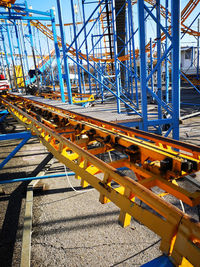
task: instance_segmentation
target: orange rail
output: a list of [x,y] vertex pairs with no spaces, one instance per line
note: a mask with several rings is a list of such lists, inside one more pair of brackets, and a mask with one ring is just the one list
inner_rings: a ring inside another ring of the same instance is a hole
[[11,4],[14,4],[16,0],[0,0],[0,6],[9,7],[11,7]]

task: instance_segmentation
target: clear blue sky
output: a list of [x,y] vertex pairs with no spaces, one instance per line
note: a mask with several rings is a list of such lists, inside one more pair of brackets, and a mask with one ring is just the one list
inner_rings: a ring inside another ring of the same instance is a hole
[[[54,6],[57,10],[57,1],[55,0],[27,0],[28,4],[28,5],[32,5],[33,9],[44,11],[46,11],[53,7]],[[66,23],[68,22],[72,22],[71,13],[71,0],[60,0],[61,2],[63,18],[63,22]],[[198,13],[200,9],[200,3],[197,8],[193,11],[192,16],[191,16],[186,20],[185,24],[188,25],[191,23],[194,18]],[[89,5],[86,5],[86,16],[90,16],[89,15],[94,7],[95,6],[91,4],[87,4]],[[194,38],[187,35],[184,39],[183,41],[183,45],[188,42],[196,42]],[[189,0],[181,0],[181,11],[185,6]],[[195,22],[192,28],[196,30],[197,28],[197,23]],[[153,23],[150,30],[151,31],[153,31],[155,27]],[[161,4],[165,5],[165,0],[161,0]],[[134,8],[134,12],[137,12],[137,7],[135,6]],[[18,0],[15,2],[23,2],[23,0]],[[75,2],[73,3],[78,3],[78,0],[72,0]],[[80,20],[80,15],[78,19],[76,20]],[[81,6],[81,0],[79,0]],[[135,25],[136,27],[137,25],[137,21]],[[169,5],[171,1],[169,0]]]
[[[44,11],[49,11],[53,6],[57,9],[57,1],[55,0],[27,0],[28,6],[32,5],[33,9]],[[63,18],[63,22],[66,23],[72,22],[71,13],[71,0],[60,0],[61,2]],[[182,41],[182,46],[196,46],[196,41],[194,37],[191,37],[187,35],[186,36]],[[152,38],[153,39],[156,38],[151,36],[155,36],[156,32],[156,27],[155,23],[151,20],[148,25],[147,34],[147,38],[149,34]],[[186,20],[185,24],[188,26],[198,13],[200,9],[200,3],[197,8],[193,11],[192,15]],[[85,4],[86,15],[86,19],[91,13],[93,9],[96,4],[87,4],[86,6]],[[66,36],[66,40],[69,44],[71,41],[70,33],[69,31],[69,27],[65,27]],[[189,0],[181,0],[181,11],[185,6]],[[73,0],[74,4],[80,3],[80,8],[81,10],[81,6],[82,0]],[[46,40],[44,36],[41,34],[41,43],[45,43],[46,44]],[[136,12],[137,14],[137,5],[134,5],[133,11],[135,15]],[[79,10],[77,17],[77,21],[80,21],[81,19],[80,15],[80,11]],[[192,28],[196,30],[197,28],[197,23],[196,21]],[[165,7],[165,0],[161,0],[161,4]],[[25,1],[23,0],[17,0],[16,3],[22,3]],[[138,36],[136,36],[136,48],[138,45]],[[135,28],[137,28],[137,19],[135,19]],[[45,54],[47,50],[46,45],[42,48],[45,49]],[[79,31],[82,25],[78,25],[78,26]],[[58,35],[60,35],[59,32],[59,28],[57,28]],[[87,0],[87,2],[91,2],[93,1],[89,0],[91,1]],[[92,2],[99,2],[96,0]],[[58,23],[57,16],[56,18],[56,19]],[[169,5],[171,1],[169,0]]]

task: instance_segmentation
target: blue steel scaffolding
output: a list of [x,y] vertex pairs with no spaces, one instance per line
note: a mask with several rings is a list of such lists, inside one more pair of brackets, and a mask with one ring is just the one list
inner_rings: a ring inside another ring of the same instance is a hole
[[[199,32],[191,29],[199,14],[195,18],[188,27],[183,23],[194,10],[200,1],[188,1],[187,5],[180,11],[180,1],[166,0],[139,1],[123,0],[101,0],[94,2],[83,0],[79,11],[75,0],[71,0],[68,4],[71,14],[72,22],[64,24],[61,0],[57,0],[57,9],[44,12],[29,8],[26,0],[23,5],[17,3],[7,10],[1,8],[0,13],[1,23],[0,27],[1,33],[1,63],[2,69],[8,78],[12,89],[17,91],[20,86],[19,79],[23,80],[24,88],[35,82],[40,93],[47,84],[47,73],[49,77],[49,83],[55,92],[58,83],[62,101],[73,105],[72,93],[76,91],[81,94],[87,93],[94,94],[97,101],[103,103],[108,100],[115,99],[117,111],[119,113],[135,114],[137,120],[129,125],[147,131],[152,131],[166,136],[171,135],[174,139],[179,139],[180,95],[180,74],[192,84],[187,75],[181,73],[180,64],[180,40],[187,34],[195,34],[197,38],[198,61],[197,68],[197,76],[199,80]],[[36,75],[32,79],[28,74],[32,65]],[[17,73],[17,65],[21,65],[21,74]],[[59,25],[55,20],[55,12],[57,12]],[[198,86],[192,85],[199,94]],[[45,37],[45,45],[43,45],[42,37]],[[73,74],[74,82],[70,78]],[[150,105],[154,107],[153,112]],[[59,28],[60,38],[58,33]]]

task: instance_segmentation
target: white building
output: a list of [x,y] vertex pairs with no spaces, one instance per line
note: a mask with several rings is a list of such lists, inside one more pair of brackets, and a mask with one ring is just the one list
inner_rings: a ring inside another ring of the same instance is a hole
[[[181,47],[181,71],[185,73],[186,74],[192,75],[196,75],[197,73],[197,47]],[[200,66],[200,58],[199,60],[199,68]],[[199,71],[199,76],[200,74],[200,69]]]

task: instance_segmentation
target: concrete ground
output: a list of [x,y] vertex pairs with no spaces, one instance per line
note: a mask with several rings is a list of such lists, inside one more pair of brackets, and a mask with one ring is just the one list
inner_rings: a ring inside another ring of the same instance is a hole
[[[79,181],[71,177],[43,180],[47,186],[44,192],[40,191],[36,192],[34,197],[33,214],[33,225],[31,255],[31,267],[46,266],[51,267],[60,266],[64,267],[85,266],[139,266],[161,255],[159,248],[159,237],[143,225],[132,219],[131,225],[126,228],[120,227],[118,223],[119,209],[112,203],[102,205],[98,200],[99,196],[98,192],[90,188],[86,190],[79,187]],[[25,188],[26,184],[12,184],[4,185],[5,195],[0,195],[0,267],[19,266],[20,260],[21,243],[24,211]],[[44,147],[39,143],[37,139],[31,139],[0,172],[0,179],[20,177],[25,177],[35,168],[48,153]],[[200,116],[183,121],[181,128],[181,140],[200,145]],[[4,141],[0,142],[0,156],[1,160],[14,148],[18,141]],[[64,169],[62,165],[55,160],[52,160],[46,169],[46,173],[63,173]],[[4,127],[6,131],[21,131],[24,129],[11,119]],[[190,214],[193,218],[198,219],[198,212],[197,208],[191,208],[185,205],[186,212]],[[182,115],[199,110],[182,108]],[[180,204],[171,197],[168,201],[172,202],[180,208]],[[200,182],[200,174],[197,174],[197,178]],[[83,109],[86,114],[88,109]]]

